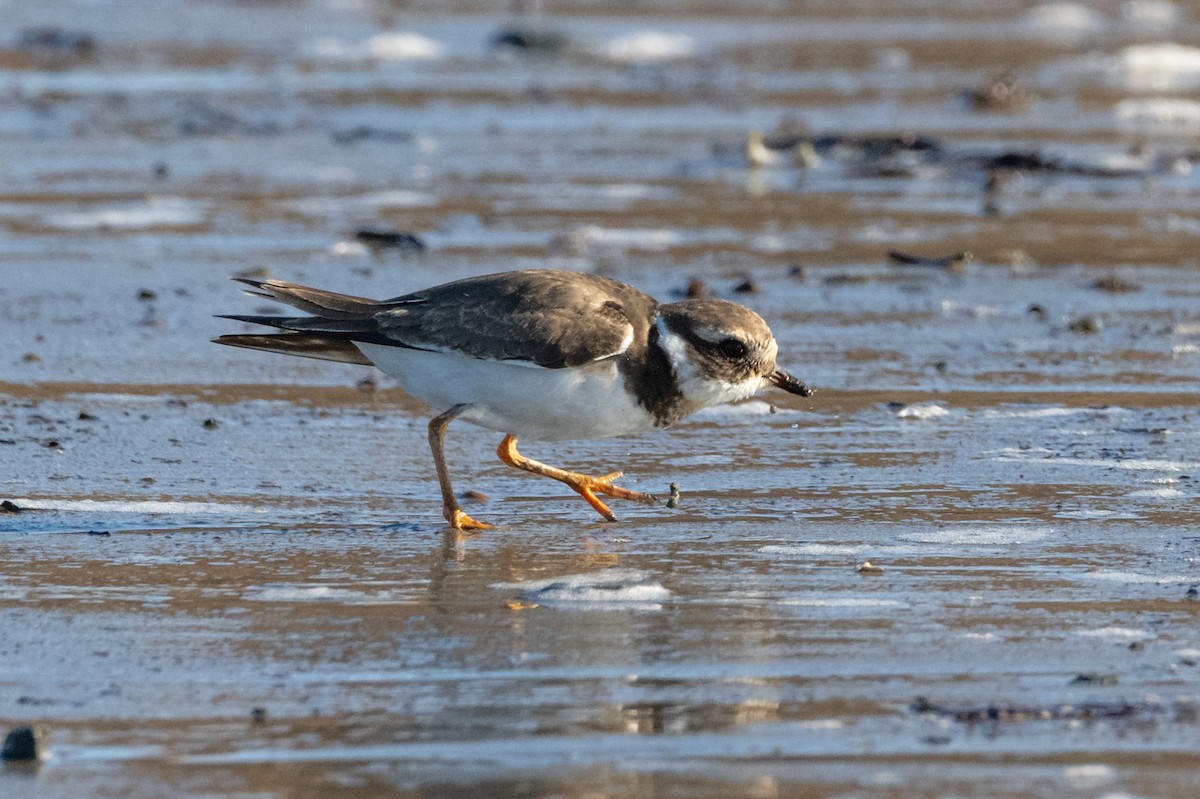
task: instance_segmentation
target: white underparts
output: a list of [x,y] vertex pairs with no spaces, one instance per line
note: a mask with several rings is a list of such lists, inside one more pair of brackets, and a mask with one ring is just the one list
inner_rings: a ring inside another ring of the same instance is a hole
[[626,389],[614,359],[590,363],[583,366],[553,369],[524,364],[518,361],[495,361],[470,357],[459,353],[432,352],[361,342],[357,346],[380,369],[395,379],[404,390],[440,412],[460,403],[470,406],[459,418],[492,430],[534,440],[559,440],[606,437],[653,430],[655,420]]

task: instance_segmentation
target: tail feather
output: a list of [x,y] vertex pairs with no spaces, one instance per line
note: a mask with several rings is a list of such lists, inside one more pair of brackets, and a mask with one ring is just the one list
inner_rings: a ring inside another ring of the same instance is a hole
[[371,361],[363,355],[349,339],[294,332],[269,334],[241,334],[223,335],[213,339],[214,343],[251,349],[359,365],[371,365]]
[[250,293],[282,302],[314,315],[329,319],[350,320],[368,320],[384,308],[384,304],[365,298],[335,293],[278,280],[267,280],[263,281],[246,278],[233,278],[258,290]]
[[377,325],[371,320],[342,320],[314,317],[292,317],[253,315],[236,315],[217,315],[221,318],[278,328],[285,330],[314,333],[326,333],[334,335],[363,334],[377,334]]

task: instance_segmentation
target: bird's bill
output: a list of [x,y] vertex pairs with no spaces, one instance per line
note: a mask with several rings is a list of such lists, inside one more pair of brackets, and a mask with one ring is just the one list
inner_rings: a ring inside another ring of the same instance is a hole
[[772,385],[785,391],[805,397],[812,396],[813,392],[808,386],[801,381],[785,372],[781,369],[776,369],[766,378]]

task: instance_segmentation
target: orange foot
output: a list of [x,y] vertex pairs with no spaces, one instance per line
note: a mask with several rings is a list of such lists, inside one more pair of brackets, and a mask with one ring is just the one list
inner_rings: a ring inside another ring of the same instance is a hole
[[492,529],[493,525],[477,521],[472,518],[458,507],[444,509],[444,515],[447,521],[453,529],[463,531],[468,531],[488,529]]
[[584,500],[608,521],[616,521],[616,517],[603,501],[596,497],[597,493],[612,497],[650,505],[659,504],[658,498],[650,494],[634,491],[613,485],[613,481],[621,477],[623,473],[618,471],[600,477],[596,477],[573,472],[566,472],[557,479],[581,495]]
[[595,495],[598,493],[613,497],[651,505],[659,504],[658,498],[650,494],[630,490],[613,485],[613,481],[622,476],[622,472],[614,472],[600,477],[590,476],[553,467],[523,456],[516,450],[516,437],[508,434],[498,447],[497,454],[504,464],[535,474],[545,476],[563,483],[581,495],[593,509],[608,521],[616,521],[615,514]]

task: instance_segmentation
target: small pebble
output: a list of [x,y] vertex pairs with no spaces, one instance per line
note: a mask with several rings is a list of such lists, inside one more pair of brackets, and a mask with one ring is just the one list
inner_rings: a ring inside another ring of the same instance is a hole
[[255,724],[264,724],[267,720],[267,712],[265,708],[261,707],[254,707],[251,712],[251,721]]
[[733,293],[750,294],[755,294],[759,293],[759,289],[751,277],[746,276],[743,281],[734,286]]
[[1092,684],[1096,685],[1109,686],[1118,684],[1118,678],[1116,674],[1081,673],[1071,680],[1071,684]]
[[220,426],[216,419],[210,418],[206,418],[202,424],[203,429],[210,430],[216,429]]
[[1100,332],[1103,328],[1103,323],[1098,317],[1091,315],[1087,315],[1072,320],[1068,325],[1068,329],[1072,332],[1082,334],[1095,334]]
[[1122,279],[1114,275],[1111,275],[1094,280],[1090,285],[1091,288],[1108,293],[1129,293],[1136,292],[1141,290],[1141,286],[1137,284]]

